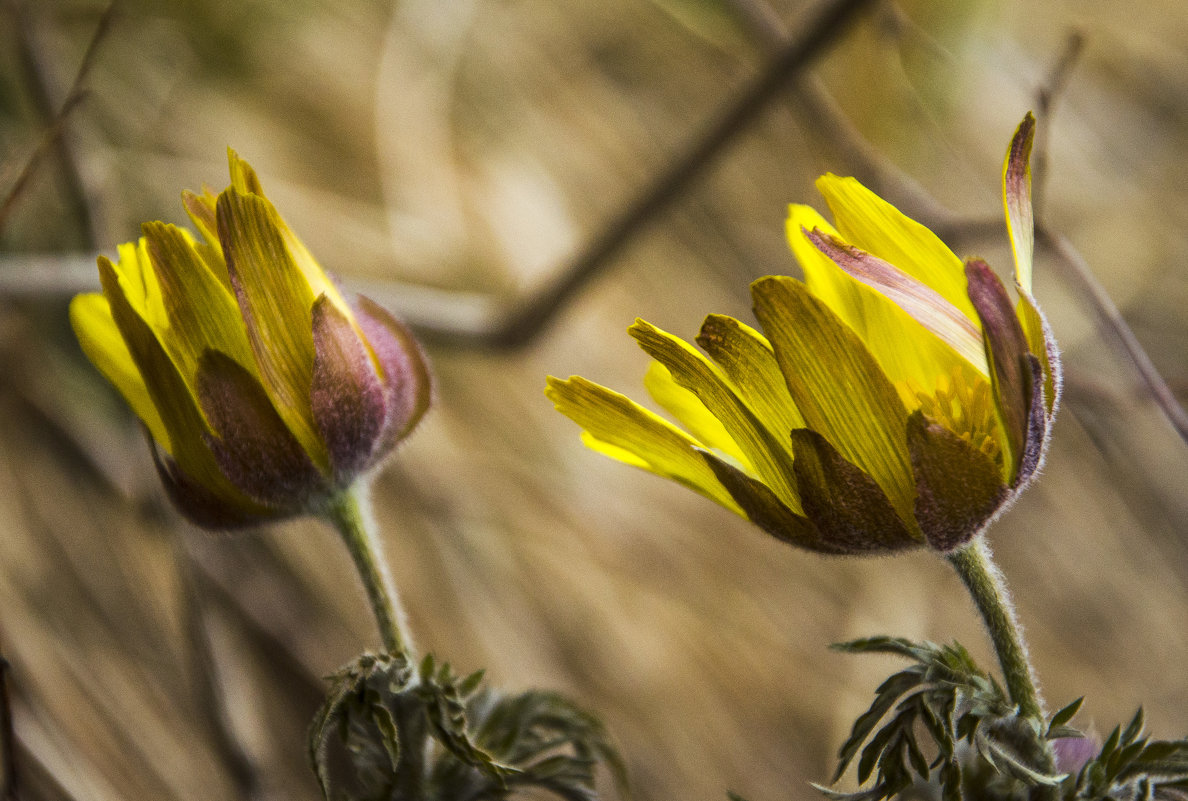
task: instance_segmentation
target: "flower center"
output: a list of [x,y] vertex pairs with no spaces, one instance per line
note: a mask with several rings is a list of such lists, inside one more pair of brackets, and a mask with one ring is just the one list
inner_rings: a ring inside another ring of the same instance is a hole
[[1003,456],[999,438],[999,425],[991,391],[990,382],[985,380],[969,381],[961,369],[955,367],[949,374],[940,376],[934,391],[930,393],[915,385],[910,388],[920,404],[920,410],[932,420],[942,425],[990,457],[1000,468]]

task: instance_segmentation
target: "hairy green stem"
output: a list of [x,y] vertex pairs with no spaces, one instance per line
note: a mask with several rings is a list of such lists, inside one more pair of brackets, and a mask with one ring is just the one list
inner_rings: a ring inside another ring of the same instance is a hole
[[339,532],[351,555],[364,585],[386,649],[390,653],[402,654],[412,660],[414,656],[411,641],[403,629],[404,617],[395,587],[383,557],[381,544],[369,512],[369,504],[364,490],[357,486],[342,493],[329,504],[326,511],[327,517]]
[[963,548],[954,551],[947,556],[971,594],[989,633],[999,660],[1011,700],[1017,705],[1022,715],[1042,721],[1044,717],[1043,703],[1037,691],[1034,675],[1023,639],[1021,630],[1002,575],[995,564],[983,537],[979,536]]

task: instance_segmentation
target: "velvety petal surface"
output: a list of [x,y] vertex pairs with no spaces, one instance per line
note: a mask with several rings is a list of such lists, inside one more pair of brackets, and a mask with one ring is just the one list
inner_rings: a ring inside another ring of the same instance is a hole
[[805,514],[820,532],[822,545],[832,552],[847,554],[889,552],[921,545],[923,539],[909,531],[881,488],[862,470],[847,460],[821,434],[809,429],[799,429],[791,433],[791,441],[795,456],[794,466]]
[[1006,498],[1008,491],[997,465],[983,452],[961,437],[917,411],[909,417],[907,431],[908,446],[917,483],[916,517],[927,540],[934,549],[946,552],[967,542],[981,529]]
[[329,490],[328,483],[276,410],[257,378],[227,355],[209,349],[202,357],[198,371],[197,386],[201,406],[214,431],[206,440],[222,471],[235,485],[253,498],[270,507],[295,511],[316,500],[319,488]]
[[587,446],[609,457],[676,481],[744,517],[745,513],[718,479],[705,457],[705,446],[660,417],[622,395],[578,376],[563,380],[549,376],[545,395],[554,403],[556,409],[583,428],[583,439]]
[[982,322],[995,402],[1004,436],[1004,478],[1009,485],[1014,482],[1027,429],[1027,420],[1032,401],[1031,377],[1027,359],[1030,353],[1025,335],[1005,288],[994,272],[983,260],[971,259],[966,266],[970,298],[977,310]]
[[323,294],[315,302],[312,315],[315,353],[311,391],[311,402],[315,423],[328,449],[335,477],[343,484],[368,465],[384,424],[385,410],[384,391],[370,355],[351,322]]
[[766,485],[706,451],[705,458],[718,479],[739,505],[747,519],[775,538],[795,546],[814,551],[829,553],[842,553],[823,540],[819,531],[806,517],[795,513],[780,501]]
[[914,528],[913,510],[915,494],[905,436],[907,413],[895,389],[856,334],[798,280],[772,275],[752,283],[755,312],[773,346],[790,393],[808,427],[822,435],[847,460],[869,475],[886,495],[906,526]]
[[380,440],[373,452],[375,459],[387,454],[397,441],[410,433],[428,409],[432,399],[433,384],[428,361],[420,345],[406,326],[369,298],[359,295],[356,300],[356,319],[375,362],[384,392],[384,422]]

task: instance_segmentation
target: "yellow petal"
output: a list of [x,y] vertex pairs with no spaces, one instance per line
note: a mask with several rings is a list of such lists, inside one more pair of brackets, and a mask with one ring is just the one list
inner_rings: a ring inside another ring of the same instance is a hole
[[703,323],[697,342],[723,371],[765,427],[776,434],[782,442],[786,441],[792,430],[803,427],[805,423],[790,394],[770,343],[758,332],[735,319],[724,315],[709,315]]
[[71,302],[69,310],[70,321],[85,355],[121,394],[137,416],[145,425],[154,439],[166,450],[172,453],[170,436],[153,403],[143,379],[112,317],[108,301],[99,293],[88,293],[76,296]]
[[240,491],[233,487],[219,468],[204,438],[211,432],[194,395],[155,333],[128,300],[121,278],[110,261],[101,256],[99,260],[100,279],[110,311],[132,361],[138,368],[149,396],[167,436],[167,440],[158,440],[185,473],[209,489],[233,503],[240,501],[248,503]]
[[668,369],[658,361],[652,361],[644,377],[644,385],[653,399],[666,411],[679,421],[684,428],[708,447],[726,454],[750,470],[750,465],[744,454],[719,420],[713,416],[696,395],[676,382]]
[[[948,376],[957,368],[971,382],[985,379],[986,372],[979,374],[973,364],[931,333],[918,321],[884,295],[849,275],[817,248],[808,238],[806,231],[818,230],[828,235],[836,235],[836,230],[808,206],[791,206],[787,227],[788,241],[805,274],[805,282],[810,292],[821,300],[856,333],[900,393],[900,397],[909,408],[919,405],[914,390],[932,391],[941,376]],[[983,353],[979,362],[986,363]]]
[[774,350],[790,392],[809,429],[821,434],[843,457],[870,476],[883,491],[912,535],[919,534],[913,515],[915,488],[907,450],[906,435],[907,412],[896,390],[857,335],[801,282],[782,276],[768,276],[751,285],[756,314]]
[[257,370],[239,307],[233,294],[211,271],[196,251],[196,244],[189,232],[172,225],[156,222],[143,225],[148,252],[155,270],[165,309],[170,324],[165,343],[192,388],[199,361],[207,350],[214,349],[228,356],[254,374]]
[[[849,276],[878,292],[904,311],[914,320],[963,357],[985,375],[989,376],[989,367],[985,358],[981,332],[970,320],[932,288],[885,261],[819,230],[807,232],[807,238]],[[885,339],[888,332],[882,330],[879,337]]]
[[817,180],[817,186],[830,206],[839,232],[844,240],[890,263],[936,290],[976,325],[978,318],[966,295],[963,263],[931,230],[908,217],[854,179],[828,174]]
[[1029,161],[1035,134],[1035,118],[1029,111],[1014,134],[1005,159],[1003,174],[1003,192],[1005,213],[1014,256],[1016,283],[1029,295],[1032,290],[1032,281],[1034,238],[1034,224],[1031,197],[1031,177]]
[[680,483],[745,518],[742,510],[719,481],[699,450],[703,445],[665,420],[622,395],[578,376],[563,380],[549,376],[545,393],[559,411],[585,429],[583,439],[589,447],[608,456]]
[[324,294],[347,318],[361,335],[352,311],[333,282],[307,248],[290,228],[265,195],[255,170],[233,150],[229,149],[228,153],[233,187],[239,192],[258,196],[266,205],[293,261],[304,276],[310,287],[314,297]]
[[763,425],[744,399],[713,364],[690,345],[642,320],[638,320],[628,330],[645,351],[667,367],[677,383],[694,393],[711,413],[718,418],[754,469],[757,477],[771,488],[778,498],[794,512],[799,513],[800,507],[792,466],[791,448],[782,432],[770,431]]
[[316,297],[286,247],[277,223],[277,214],[263,198],[229,188],[220,195],[217,204],[217,223],[230,276],[262,381],[279,414],[316,464],[324,471],[329,469],[328,453],[316,431],[310,404],[314,350],[312,331],[312,305]]

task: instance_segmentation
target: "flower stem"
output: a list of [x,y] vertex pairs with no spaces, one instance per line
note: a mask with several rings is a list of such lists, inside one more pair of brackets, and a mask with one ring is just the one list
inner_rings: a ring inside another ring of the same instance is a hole
[[1033,671],[1028,657],[1021,630],[1002,575],[993,560],[983,537],[976,537],[966,546],[950,553],[947,557],[958,573],[971,594],[989,633],[1003,671],[1010,698],[1018,707],[1021,714],[1039,721],[1044,720],[1044,706],[1037,690]]
[[400,654],[412,660],[414,655],[411,641],[403,629],[404,616],[396,589],[383,557],[381,543],[371,516],[366,491],[356,486],[340,494],[327,507],[326,516],[339,532],[352,557],[364,585],[386,649],[389,653]]

